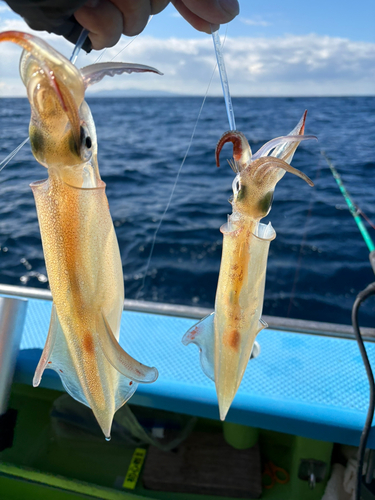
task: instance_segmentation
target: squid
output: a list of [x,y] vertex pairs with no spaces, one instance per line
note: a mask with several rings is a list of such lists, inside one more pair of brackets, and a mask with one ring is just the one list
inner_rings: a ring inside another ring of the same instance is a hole
[[106,185],[101,179],[98,168],[96,131],[90,108],[84,99],[86,88],[107,75],[136,72],[160,72],[154,68],[137,64],[119,63],[102,63],[88,66],[80,71],[63,56],[38,37],[17,31],[0,32],[0,42],[14,42],[23,48],[20,64],[20,74],[26,89],[31,108],[29,135],[32,152],[37,161],[48,169],[48,179],[31,183],[31,188],[35,199],[46,265],[53,301],[51,317],[47,340],[34,376],[33,385],[38,387],[45,369],[56,370],[66,391],[75,399],[91,408],[107,440],[109,440],[114,413],[133,395],[139,383],[152,383],[158,378],[158,371],[135,360],[119,346],[120,324],[124,300],[124,284],[121,258],[105,192]]
[[298,176],[313,187],[313,183],[305,174],[289,165],[301,140],[316,139],[316,136],[304,136],[306,110],[297,126],[286,136],[276,138],[263,145],[254,156],[245,135],[238,131],[230,131],[223,134],[216,147],[216,165],[220,166],[219,158],[223,145],[228,142],[233,143],[233,159],[230,164],[236,175],[232,185],[233,195],[229,200],[233,210],[226,223],[220,229],[223,235],[223,246],[221,263],[215,301],[215,311],[188,330],[182,340],[184,345],[195,343],[200,351],[200,359],[203,372],[215,382],[219,407],[220,419],[224,420],[239,387],[252,352],[257,334],[268,325],[261,318],[264,294],[267,261],[270,242],[275,238],[276,234],[271,224],[266,225],[260,222],[271,210],[275,186],[287,171]]

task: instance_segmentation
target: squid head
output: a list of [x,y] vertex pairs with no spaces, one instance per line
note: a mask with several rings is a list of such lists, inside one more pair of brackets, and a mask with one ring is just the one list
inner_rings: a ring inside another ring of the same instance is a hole
[[[230,131],[223,134],[216,147],[216,164],[220,167],[219,156],[223,145],[228,142],[233,142],[233,161],[230,166],[237,174],[232,184],[233,196],[231,200],[233,211],[255,220],[259,220],[267,216],[271,209],[275,186],[285,173],[289,172],[305,180],[309,185],[313,186],[311,179],[303,173],[293,167],[280,157],[252,155],[250,145],[242,132],[236,131]],[[298,136],[290,135],[274,139],[261,148],[265,154],[277,146],[287,145],[309,139],[316,138],[312,136]],[[290,147],[284,152],[284,156],[289,158],[294,154],[295,146],[292,153]]]
[[[112,76],[126,72],[148,72],[161,73],[154,68],[142,65],[116,62],[95,64],[79,70],[66,58],[41,39],[30,34],[16,31],[0,32],[0,42],[7,41],[20,45],[24,50],[20,62],[20,74],[26,88],[31,108],[31,117],[29,129],[31,148],[36,160],[47,168],[52,169],[68,184],[77,187],[81,187],[89,165],[92,169],[91,175],[93,184],[100,178],[96,160],[97,148],[95,125],[88,105],[84,100],[86,88],[99,81],[106,75]],[[85,167],[85,173],[81,170]]]

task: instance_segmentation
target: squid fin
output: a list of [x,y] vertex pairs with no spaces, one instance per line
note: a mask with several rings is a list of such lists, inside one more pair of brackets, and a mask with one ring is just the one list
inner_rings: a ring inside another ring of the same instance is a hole
[[259,332],[268,327],[268,324],[261,318],[260,318],[258,326],[258,330],[256,334],[257,334],[258,336]]
[[83,392],[67,343],[66,339],[59,321],[55,305],[53,304],[49,330],[46,344],[36,370],[33,381],[33,386],[37,387],[41,381],[42,375],[45,369],[51,369],[57,372],[66,391],[75,399],[85,405],[90,407],[86,397]]
[[211,313],[200,321],[187,331],[182,339],[182,343],[186,345],[193,343],[197,345],[200,351],[200,360],[203,371],[207,377],[214,381],[215,380],[214,373],[214,319],[215,313]]
[[50,359],[52,352],[56,339],[57,330],[60,329],[62,334],[61,326],[60,325],[57,316],[55,304],[53,304],[50,322],[49,329],[46,342],[43,350],[42,355],[37,366],[33,379],[33,387],[38,387],[41,381],[44,370],[49,367],[47,365]]
[[[182,342],[185,346],[192,343],[198,346],[200,353],[200,360],[202,369],[206,376],[215,382],[214,369],[214,320],[215,314],[214,312],[204,318],[187,331],[183,337]],[[251,352],[250,359],[257,357],[260,352],[260,345],[255,341]],[[257,334],[262,330],[268,327],[268,324],[261,318],[259,322]]]
[[125,351],[121,347],[115,337],[108,322],[102,312],[101,317],[101,324],[97,325],[99,342],[106,358],[111,365],[119,372],[130,380],[142,383],[153,383],[158,377],[158,370],[154,367],[149,367],[137,361],[133,358]]

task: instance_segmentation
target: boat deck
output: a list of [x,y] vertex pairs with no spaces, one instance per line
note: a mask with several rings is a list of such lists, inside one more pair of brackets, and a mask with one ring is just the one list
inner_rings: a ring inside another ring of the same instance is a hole
[[[257,338],[261,351],[258,357],[250,361],[243,380],[227,417],[227,421],[244,425],[293,434],[318,440],[354,445],[358,445],[367,412],[369,397],[368,383],[357,344],[353,339],[278,330],[270,328],[261,332]],[[219,419],[215,385],[201,372],[198,350],[193,344],[185,348],[181,342],[182,335],[198,320],[192,318],[136,311],[124,310],[121,328],[120,344],[130,354],[141,362],[159,368],[159,378],[154,384],[140,384],[131,401],[133,404],[214,419]],[[30,384],[47,335],[51,311],[51,300],[33,299],[28,300],[27,315],[16,368],[15,381]],[[62,390],[60,379],[52,370],[46,370],[41,383],[42,387]],[[371,361],[375,363],[375,343],[366,341],[366,347]],[[367,446],[375,449],[375,434],[372,428]]]

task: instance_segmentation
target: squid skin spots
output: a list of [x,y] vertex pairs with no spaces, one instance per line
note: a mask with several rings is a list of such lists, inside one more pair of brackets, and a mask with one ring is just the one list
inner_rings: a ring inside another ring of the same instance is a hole
[[232,349],[236,351],[238,351],[240,346],[241,336],[238,330],[237,329],[233,329],[233,330],[226,332],[224,339],[224,344]]
[[239,334],[238,330],[234,330],[231,332],[230,339],[230,345],[233,349],[238,350],[240,343],[240,332]]
[[198,332],[198,328],[196,327],[190,334],[190,338],[191,340],[195,339],[196,336]]
[[84,351],[90,355],[94,354],[95,350],[94,343],[92,337],[93,336],[89,333],[85,335],[83,339],[83,347]]

